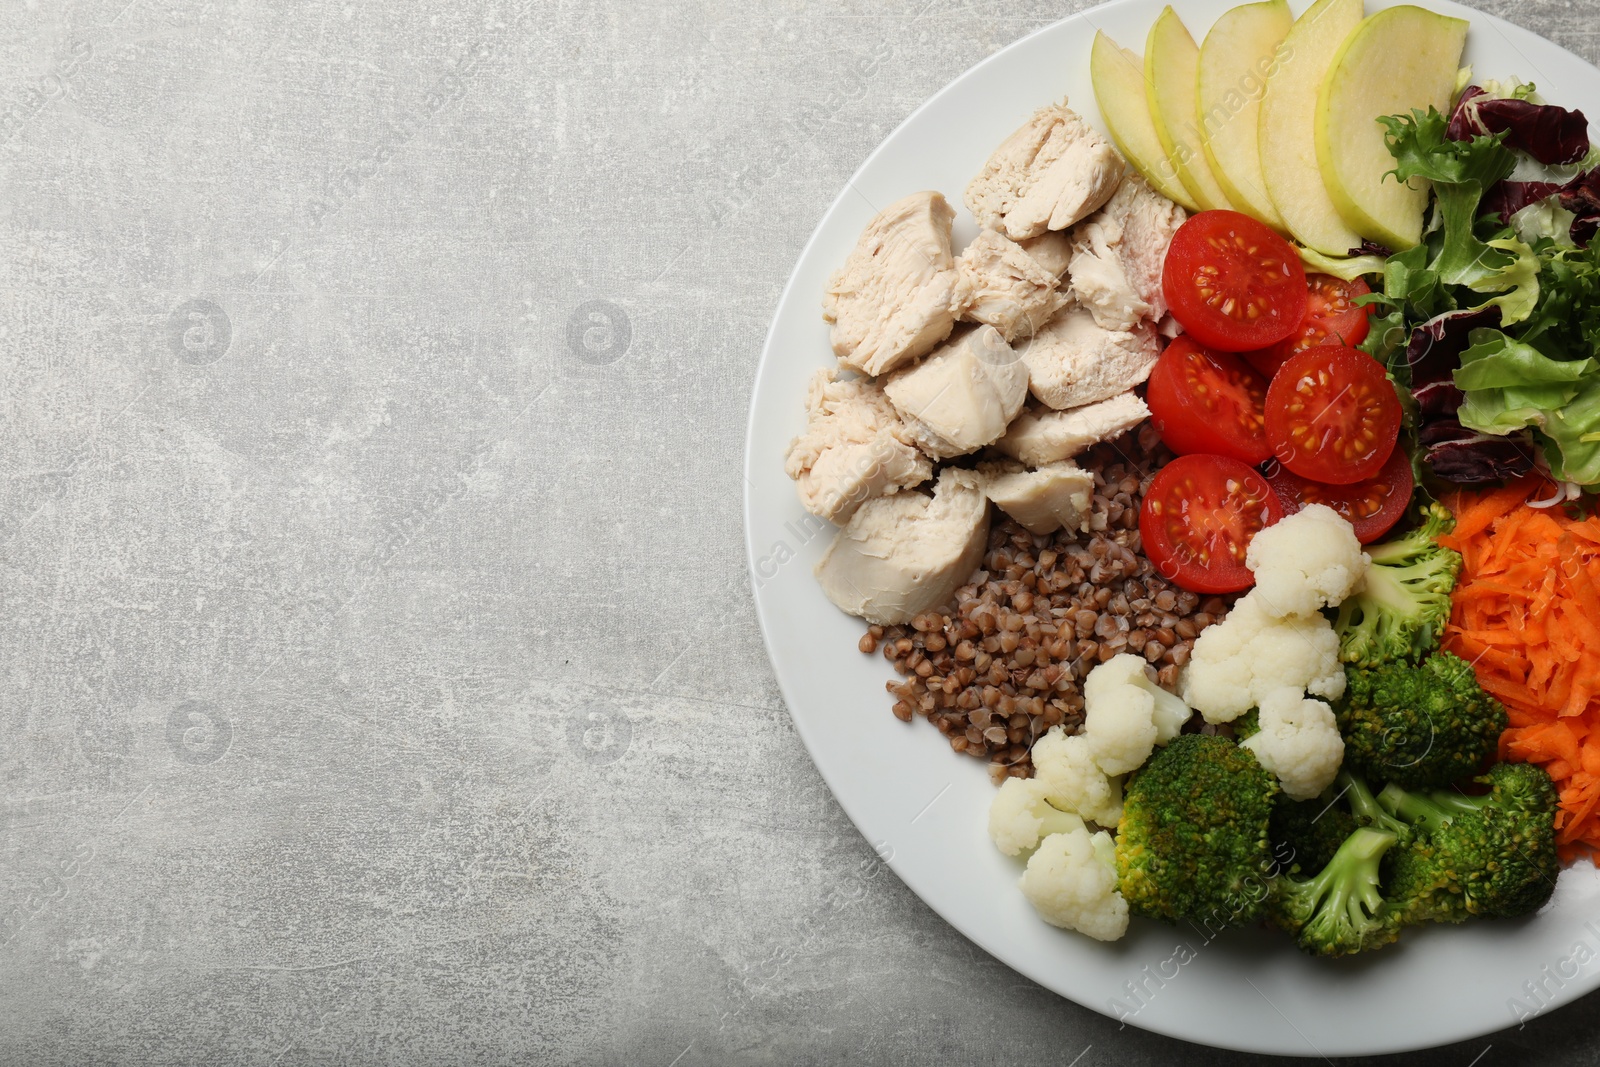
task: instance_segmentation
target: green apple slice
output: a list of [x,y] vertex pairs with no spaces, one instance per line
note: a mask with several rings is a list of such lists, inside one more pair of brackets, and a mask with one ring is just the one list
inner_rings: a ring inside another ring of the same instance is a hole
[[1328,192],[1348,225],[1361,235],[1400,251],[1420,242],[1429,186],[1419,178],[1404,185],[1384,176],[1395,167],[1379,117],[1435,108],[1443,112],[1450,106],[1469,23],[1408,5],[1385,9],[1364,20],[1340,49],[1319,93],[1316,135],[1318,160]]
[[1260,111],[1259,146],[1264,184],[1289,233],[1301,244],[1329,256],[1345,256],[1362,241],[1360,235],[1347,225],[1326,189],[1318,161],[1315,130],[1318,96],[1326,75],[1341,46],[1362,21],[1363,0],[1319,0],[1294,22],[1282,44],[1280,64],[1269,76]]
[[1200,48],[1198,64],[1198,112],[1203,149],[1212,173],[1228,200],[1248,214],[1281,231],[1287,228],[1267,191],[1262,173],[1259,131],[1260,103],[1269,75],[1281,65],[1279,49],[1293,22],[1287,0],[1265,0],[1234,7],[1221,16],[1208,32]]
[[1171,7],[1167,6],[1150,29],[1146,45],[1144,81],[1151,114],[1162,148],[1177,170],[1178,178],[1202,209],[1233,208],[1232,204],[1212,173],[1205,157],[1198,126],[1197,89],[1199,51],[1191,35]]
[[1159,139],[1146,96],[1143,60],[1136,54],[1118,45],[1101,31],[1097,31],[1091,51],[1091,79],[1097,103],[1115,144],[1129,162],[1155,190],[1191,211],[1199,210],[1197,205],[1183,186]]

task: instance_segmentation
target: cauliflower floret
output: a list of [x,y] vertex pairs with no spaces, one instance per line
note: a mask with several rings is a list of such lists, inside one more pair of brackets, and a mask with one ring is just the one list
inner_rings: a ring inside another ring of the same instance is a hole
[[1370,561],[1357,539],[1352,525],[1326,505],[1312,504],[1255,534],[1247,548],[1246,565],[1254,573],[1255,593],[1264,609],[1273,616],[1308,615],[1324,607],[1335,607],[1361,584]]
[[1122,779],[1108,776],[1097,763],[1087,739],[1081,735],[1067,736],[1060,726],[1052,728],[1033,745],[1032,754],[1036,781],[1041,782],[1048,799],[1058,808],[1075,813],[1102,826],[1115,826],[1122,814]]
[[1149,758],[1155,745],[1163,745],[1176,736],[1192,714],[1189,707],[1179,698],[1160,688],[1150,677],[1144,657],[1122,653],[1093,668],[1083,685],[1086,714],[1082,735],[1087,738],[1097,764],[1109,775],[1122,775],[1137,769]]
[[1309,800],[1321,794],[1334,780],[1342,763],[1344,744],[1333,712],[1326,702],[1305,697],[1297,688],[1283,688],[1272,691],[1262,699],[1258,709],[1259,731],[1240,743],[1255,754],[1259,762],[1278,777],[1284,793],[1294,800]]
[[1018,885],[1043,920],[1057,927],[1073,930],[1103,941],[1117,940],[1127,933],[1129,906],[1119,892],[1112,837],[1104,830],[1091,836],[1085,828],[1077,828],[1070,832],[1049,835],[1030,859]]
[[991,838],[1002,853],[1012,857],[1034,848],[1044,836],[1085,828],[1081,816],[1059,810],[1049,803],[1044,784],[1036,779],[1007,778],[991,802],[988,827]]
[[1278,618],[1266,610],[1254,591],[1238,600],[1223,621],[1204,630],[1193,644],[1190,661],[1180,677],[1179,686],[1183,701],[1201,712],[1208,723],[1230,722],[1256,706],[1273,690],[1287,687],[1332,700],[1344,694],[1345,675],[1338,656],[1339,639],[1331,624],[1319,613]]

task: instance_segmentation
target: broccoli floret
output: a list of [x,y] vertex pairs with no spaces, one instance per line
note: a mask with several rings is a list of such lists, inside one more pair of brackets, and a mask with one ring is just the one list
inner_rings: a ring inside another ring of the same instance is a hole
[[1340,803],[1336,787],[1322,796],[1306,801],[1296,801],[1281,793],[1276,799],[1270,821],[1270,835],[1279,869],[1294,870],[1306,876],[1315,874],[1325,866],[1345,841],[1362,824]]
[[1387,858],[1383,872],[1384,881],[1393,897],[1400,922],[1405,925],[1433,922],[1464,922],[1471,914],[1466,908],[1455,863],[1449,853],[1434,845],[1428,836],[1417,836],[1392,851]]
[[1377,948],[1395,941],[1401,926],[1400,917],[1380,890],[1380,861],[1397,839],[1394,834],[1362,826],[1354,831],[1317,875],[1304,879],[1282,872],[1273,881],[1269,914],[1273,924],[1292,934],[1300,948],[1317,956],[1336,957]]
[[1534,912],[1550,898],[1559,869],[1554,827],[1559,795],[1547,772],[1530,764],[1500,763],[1476,781],[1491,787],[1488,793],[1473,797],[1452,790],[1413,794],[1392,783],[1377,796],[1380,806],[1412,828],[1414,840],[1395,860],[1389,894],[1404,903],[1408,921],[1462,921],[1471,916],[1514,917]]
[[1437,647],[1451,608],[1450,594],[1461,564],[1461,555],[1436,543],[1435,538],[1454,526],[1449,511],[1436,503],[1424,510],[1422,524],[1400,539],[1365,547],[1371,563],[1362,586],[1339,606],[1335,627],[1340,637],[1340,657],[1344,662],[1367,668],[1394,662],[1419,662]]
[[1120,890],[1133,913],[1175,923],[1186,919],[1215,931],[1252,922],[1263,914],[1273,862],[1268,827],[1278,783],[1250,752],[1219,736],[1183,734],[1155,754],[1128,784],[1115,844]]
[[1480,770],[1509,722],[1503,707],[1479,687],[1471,665],[1450,653],[1434,654],[1417,667],[1393,663],[1370,669],[1346,667],[1347,691],[1333,708],[1345,743],[1345,763],[1356,771],[1408,789],[1442,788]]

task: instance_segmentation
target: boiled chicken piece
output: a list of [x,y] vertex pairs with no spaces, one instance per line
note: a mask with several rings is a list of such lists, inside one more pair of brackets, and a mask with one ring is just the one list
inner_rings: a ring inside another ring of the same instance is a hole
[[1062,528],[1076,532],[1087,528],[1095,481],[1092,474],[1067,461],[1050,463],[1033,470],[1026,469],[1020,464],[1007,461],[1002,463],[985,463],[978,466],[986,496],[1032,534],[1045,535]]
[[982,226],[1000,231],[1017,242],[1049,231],[1067,229],[1100,207],[1112,196],[1125,172],[1125,165],[1113,147],[1064,104],[1043,107],[994,152],[966,190],[964,201]]
[[1075,408],[1122,394],[1147,379],[1160,353],[1160,337],[1149,322],[1141,322],[1131,330],[1106,330],[1097,324],[1090,310],[1074,305],[1058,313],[1034,338],[1019,349],[1028,370],[1032,394],[1049,407],[1061,410]]
[[1009,427],[1005,436],[994,444],[997,449],[1033,467],[1040,467],[1073,457],[1100,442],[1113,439],[1143,422],[1150,414],[1144,400],[1131,390],[1108,399],[1065,411],[1031,408],[1024,411]]
[[830,341],[842,365],[873,377],[902,365],[930,351],[948,335],[954,325],[957,278],[949,237],[955,212],[940,193],[929,191],[912,194],[892,204],[869,223],[845,264],[830,276],[823,301],[824,319],[833,325]]
[[1063,231],[1049,231],[1038,236],[1021,241],[1019,246],[1054,277],[1058,279],[1067,272],[1073,252],[1073,242],[1070,233]]
[[1017,243],[992,230],[983,230],[955,260],[959,276],[960,318],[994,326],[1006,341],[1033,335],[1067,300],[1057,289],[1056,277]]
[[807,431],[791,443],[786,459],[786,471],[796,482],[801,502],[809,512],[834,523],[843,524],[865,500],[921,484],[931,478],[932,464],[916,445],[879,384],[866,379],[839,380],[837,372],[818,371],[809,385],[806,404],[808,417]]
[[1112,330],[1130,330],[1142,319],[1160,319],[1167,311],[1162,294],[1162,269],[1167,248],[1186,217],[1184,209],[1151,189],[1142,179],[1131,175],[1100,210],[1073,230],[1073,254],[1069,265],[1071,290],[1080,304],[1090,309],[1099,325]]
[[859,507],[847,526],[839,533],[816,568],[816,574],[827,597],[842,610],[880,625],[898,624],[945,603],[978,567],[986,547],[988,531],[988,503],[979,473],[949,467],[941,473],[932,497],[912,490],[870,500]]
[[998,439],[1026,401],[1029,370],[993,326],[980,326],[941,347],[917,365],[888,377],[884,391],[920,448],[937,460],[968,454]]

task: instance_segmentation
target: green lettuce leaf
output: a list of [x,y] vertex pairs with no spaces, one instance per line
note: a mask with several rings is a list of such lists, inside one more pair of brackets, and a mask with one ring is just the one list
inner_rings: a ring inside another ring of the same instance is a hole
[[1460,367],[1452,377],[1465,398],[1457,416],[1462,425],[1480,432],[1501,435],[1526,427],[1546,428],[1552,414],[1572,401],[1583,388],[1584,380],[1597,377],[1595,360],[1554,361],[1528,344],[1516,340],[1495,329],[1476,329],[1469,335],[1472,343],[1462,354]]
[[1600,484],[1600,377],[1589,381],[1565,406],[1554,412],[1545,420],[1541,433],[1548,462],[1555,476],[1584,485]]
[[1560,361],[1551,359],[1530,345],[1512,338],[1499,330],[1478,327],[1469,334],[1470,345],[1461,355],[1461,367],[1454,372],[1454,381],[1463,391],[1551,384],[1569,384],[1589,376],[1595,369],[1595,360]]

